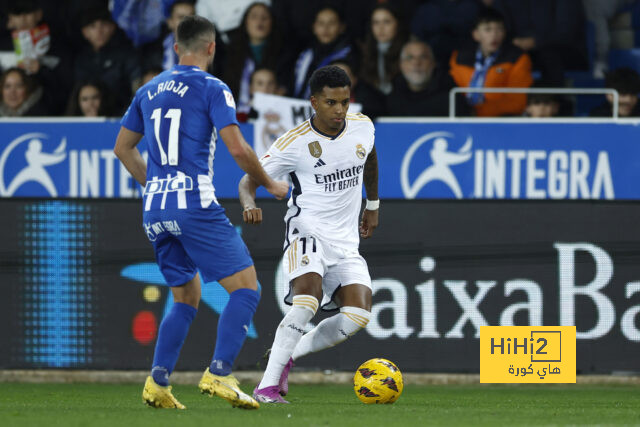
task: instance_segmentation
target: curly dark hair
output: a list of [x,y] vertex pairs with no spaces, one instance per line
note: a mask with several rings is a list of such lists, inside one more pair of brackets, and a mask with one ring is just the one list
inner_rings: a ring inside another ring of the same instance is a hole
[[266,40],[264,49],[260,63],[255,63],[255,68],[269,68],[277,71],[278,58],[281,53],[282,43],[282,39],[279,31],[277,27],[273,12],[265,3],[259,2],[254,2],[246,10],[243,16],[241,25],[232,40],[229,46],[227,64],[225,71],[224,80],[237,98],[240,87],[240,82],[246,59],[251,55],[251,51],[249,35],[246,29],[247,18],[251,10],[255,7],[265,7],[271,18],[271,32]]
[[343,87],[351,87],[351,82],[345,71],[338,67],[333,65],[328,65],[315,70],[310,78],[309,83],[311,95],[315,95],[321,92],[324,87],[334,88]]
[[362,49],[362,62],[360,66],[360,77],[366,82],[376,87],[381,83],[378,73],[378,58],[379,52],[377,46],[377,42],[372,31],[372,18],[374,13],[378,10],[384,10],[390,13],[394,17],[397,22],[397,33],[384,57],[384,63],[385,73],[388,77],[388,81],[393,81],[394,77],[399,74],[399,58],[403,46],[408,39],[407,27],[404,25],[403,18],[398,10],[390,4],[380,4],[372,9],[370,15],[369,26]]

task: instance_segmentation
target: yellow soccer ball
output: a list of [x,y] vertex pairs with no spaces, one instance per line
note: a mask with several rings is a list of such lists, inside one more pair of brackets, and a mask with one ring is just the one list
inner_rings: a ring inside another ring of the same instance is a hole
[[354,376],[354,390],[357,396],[363,403],[372,404],[392,403],[396,401],[402,393],[403,387],[403,381],[401,372],[395,364],[387,359],[376,358],[364,362],[357,370]]

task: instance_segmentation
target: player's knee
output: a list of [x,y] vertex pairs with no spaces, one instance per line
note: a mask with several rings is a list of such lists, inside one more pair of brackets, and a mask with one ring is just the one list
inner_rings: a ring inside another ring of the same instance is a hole
[[192,306],[197,309],[199,305],[201,295],[200,294],[200,288],[190,288],[180,287],[178,288],[172,288],[172,292],[174,301]]
[[358,331],[365,328],[369,322],[371,315],[370,311],[362,308],[350,306],[345,306],[340,309],[341,314],[344,315],[347,320],[347,324],[349,325],[348,330],[350,328],[349,335],[353,335]]
[[195,295],[183,294],[179,296],[174,295],[174,302],[186,304],[198,309],[199,304],[200,300],[200,295]]

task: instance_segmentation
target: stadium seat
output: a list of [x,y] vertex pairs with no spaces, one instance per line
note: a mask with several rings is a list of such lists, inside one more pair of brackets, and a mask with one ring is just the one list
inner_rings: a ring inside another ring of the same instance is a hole
[[609,69],[613,70],[614,69],[622,67],[629,67],[635,70],[640,70],[640,48],[635,48],[633,49],[612,49],[609,54]]

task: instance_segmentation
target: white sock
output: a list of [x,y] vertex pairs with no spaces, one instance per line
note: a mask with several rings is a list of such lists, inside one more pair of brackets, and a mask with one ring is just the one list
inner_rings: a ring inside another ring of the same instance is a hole
[[319,351],[336,345],[353,335],[362,328],[365,328],[370,318],[370,312],[364,309],[348,306],[341,308],[339,313],[329,318],[324,320],[313,329],[302,337],[295,348],[292,357],[295,360],[310,353]]
[[293,306],[283,319],[277,328],[268,363],[261,382],[258,387],[260,389],[271,386],[278,385],[281,374],[283,370],[304,332],[304,328],[316,313],[319,303],[317,299],[310,295],[297,295],[293,297]]

